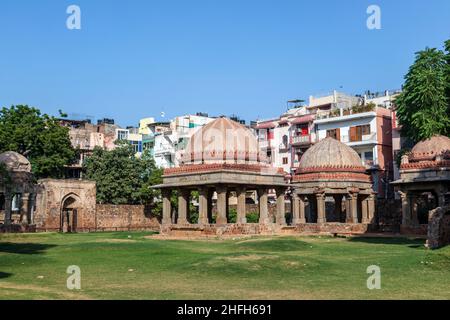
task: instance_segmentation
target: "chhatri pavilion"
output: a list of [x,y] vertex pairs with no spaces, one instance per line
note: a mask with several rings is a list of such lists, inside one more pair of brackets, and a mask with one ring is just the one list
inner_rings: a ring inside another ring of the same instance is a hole
[[[298,173],[293,179],[293,184],[286,182],[286,173],[279,169],[271,167],[265,154],[260,152],[257,139],[248,128],[227,118],[219,118],[201,128],[192,135],[182,157],[182,164],[178,167],[164,170],[163,184],[154,187],[162,190],[163,206],[162,232],[168,234],[189,234],[193,233],[212,234],[239,233],[296,232],[296,225],[328,225],[326,229],[319,229],[320,232],[338,232],[345,229],[342,225],[347,226],[346,230],[364,232],[374,219],[375,199],[370,178],[357,153],[345,144],[331,138],[324,139],[308,150],[303,156]],[[259,205],[259,223],[253,224],[247,223],[246,214],[246,195],[247,191],[256,191]],[[229,223],[229,200],[231,192],[235,193],[237,198],[237,216],[236,223]],[[198,221],[192,221],[189,216],[192,191],[198,191]],[[268,213],[268,198],[269,190],[276,190],[276,204],[275,221],[271,220]],[[294,195],[291,202],[292,226],[287,226],[285,198]],[[337,218],[327,217],[325,203],[334,200]],[[171,199],[175,190],[178,198],[177,210],[173,210]],[[213,223],[212,207],[213,199],[216,203],[215,223]],[[348,226],[354,225],[367,226],[356,230]],[[332,225],[333,221],[340,225],[336,228]],[[346,203],[343,210],[341,203]]]
[[[246,225],[246,195],[248,191],[256,191],[258,196],[259,210],[259,225],[269,225],[268,194],[270,190],[275,189],[277,194],[277,204],[276,223],[282,225],[286,224],[285,215],[285,193],[289,186],[285,181],[285,173],[281,170],[270,167],[266,156],[259,151],[257,139],[249,129],[242,125],[227,118],[221,117],[202,127],[192,135],[182,157],[182,165],[176,168],[164,169],[163,184],[154,187],[162,189],[163,205],[163,217],[162,222],[163,230],[169,231],[201,228],[213,225],[212,204],[214,192],[216,196],[216,226],[228,225],[229,219],[229,200],[231,192],[235,192],[237,199],[237,224]],[[198,191],[199,197],[199,205],[198,220],[193,224],[189,223],[189,208],[191,191]],[[173,191],[177,191],[178,199],[178,205],[177,212],[172,210],[171,199]]]

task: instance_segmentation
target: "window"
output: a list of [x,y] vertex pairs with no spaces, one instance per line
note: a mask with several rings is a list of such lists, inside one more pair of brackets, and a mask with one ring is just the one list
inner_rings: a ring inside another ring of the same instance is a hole
[[363,135],[367,135],[371,133],[370,130],[370,125],[364,125],[360,126],[350,127],[350,141],[353,142],[358,141],[362,141],[363,139]]
[[373,152],[374,151],[368,151],[370,152],[365,152],[364,155],[365,160],[373,160],[374,155]]
[[283,157],[282,161],[283,163],[283,165],[287,165],[288,163],[288,158],[287,157]]
[[118,130],[117,136],[118,136],[117,140],[127,140],[128,138],[128,131],[126,130]]
[[327,130],[326,136],[329,137],[331,137],[339,141],[340,141],[340,130],[338,127],[337,129],[333,129]]

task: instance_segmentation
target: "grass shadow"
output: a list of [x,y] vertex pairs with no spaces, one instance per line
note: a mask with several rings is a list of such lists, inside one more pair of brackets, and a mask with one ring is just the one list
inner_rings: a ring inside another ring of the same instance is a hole
[[10,273],[0,272],[0,279],[2,279],[7,278],[12,276],[12,274]]
[[351,242],[355,242],[371,244],[402,245],[407,245],[412,248],[417,248],[422,247],[425,243],[425,239],[416,238],[410,239],[412,238],[399,238],[379,237],[375,238],[371,237],[353,237],[348,239]]
[[56,247],[56,245],[48,244],[23,243],[16,243],[7,242],[3,243],[0,243],[0,253],[4,253],[25,254],[41,254],[45,252],[47,250],[51,248]]

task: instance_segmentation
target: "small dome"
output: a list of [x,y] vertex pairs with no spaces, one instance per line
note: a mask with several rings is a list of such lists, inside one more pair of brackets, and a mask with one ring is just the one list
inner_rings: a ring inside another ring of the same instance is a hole
[[440,135],[436,135],[429,139],[421,141],[415,145],[411,151],[410,158],[411,161],[430,160],[435,160],[436,156],[445,154],[450,152],[450,138]]
[[352,148],[331,137],[327,137],[308,149],[302,157],[299,166],[300,171],[311,171],[311,169],[317,168],[320,172],[320,168],[343,168],[364,169],[361,158],[359,156]]
[[257,164],[261,162],[267,162],[267,158],[259,149],[258,141],[253,133],[243,125],[229,119],[222,117],[211,122],[202,127],[192,135],[187,145],[182,158],[183,164],[195,164],[201,163],[212,164],[231,163],[244,164]]
[[31,172],[31,165],[27,158],[18,153],[10,151],[8,151],[0,154],[0,163],[2,163],[6,165],[7,170],[14,172]]

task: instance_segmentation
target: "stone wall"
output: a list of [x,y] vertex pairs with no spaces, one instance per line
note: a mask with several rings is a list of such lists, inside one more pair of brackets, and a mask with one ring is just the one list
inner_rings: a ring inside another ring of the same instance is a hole
[[160,224],[157,218],[151,215],[150,208],[143,205],[113,205],[97,204],[96,211],[97,231],[109,231],[132,230],[159,230]]

